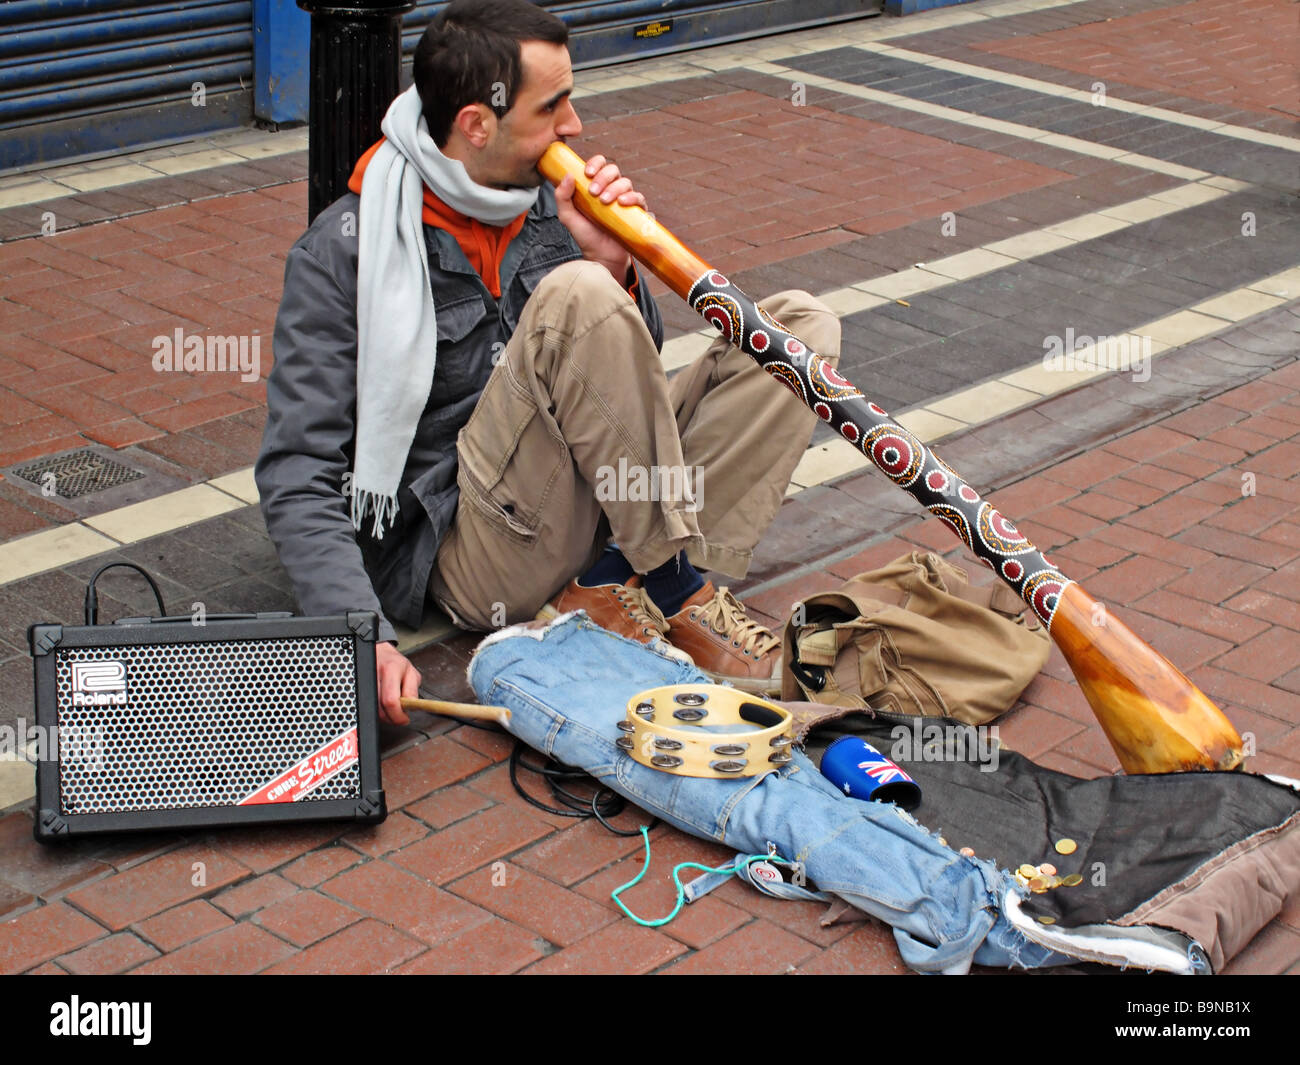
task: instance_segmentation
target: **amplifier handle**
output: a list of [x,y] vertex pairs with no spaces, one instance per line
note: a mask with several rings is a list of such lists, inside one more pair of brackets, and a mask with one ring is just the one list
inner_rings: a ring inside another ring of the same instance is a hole
[[[291,611],[271,611],[273,612],[208,614],[203,618],[206,621],[284,619],[294,617]],[[148,616],[120,618],[114,621],[114,625],[137,625],[171,623],[193,623],[192,615],[185,614],[172,616],[152,617]]]

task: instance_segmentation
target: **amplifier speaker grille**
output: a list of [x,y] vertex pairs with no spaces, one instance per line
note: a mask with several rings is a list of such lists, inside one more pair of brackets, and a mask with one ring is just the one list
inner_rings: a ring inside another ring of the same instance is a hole
[[[356,676],[353,639],[341,636],[210,643],[174,643],[56,650],[58,728],[76,734],[82,757],[62,761],[60,803],[63,815],[113,813],[235,805],[288,769],[356,725]],[[73,663],[120,662],[125,666],[125,705],[73,705]],[[355,763],[304,796],[302,802],[361,797],[359,767]]]

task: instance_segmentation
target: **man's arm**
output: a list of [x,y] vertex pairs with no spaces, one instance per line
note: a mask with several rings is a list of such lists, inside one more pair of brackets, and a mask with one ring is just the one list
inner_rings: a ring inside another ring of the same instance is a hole
[[262,514],[281,561],[290,576],[300,608],[307,614],[331,614],[351,610],[374,610],[380,618],[377,654],[381,707],[386,720],[405,723],[397,698],[418,695],[419,674],[387,641],[396,641],[395,631],[383,613],[356,542],[345,485],[350,487],[349,461],[355,433],[356,379],[355,296],[343,292],[337,279],[306,248],[294,246],[286,261],[284,293],[275,328],[273,368],[267,383],[268,418],[255,473]]
[[[556,190],[557,215],[573,236],[584,258],[603,264],[634,298],[658,349],[662,348],[663,332],[662,321],[656,304],[638,273],[634,260],[613,236],[581,214],[572,202],[576,184],[567,176]],[[621,174],[617,166],[596,154],[587,163],[585,173],[589,182],[588,190],[606,204],[617,201],[621,205],[647,207],[644,195],[634,189],[631,180]]]

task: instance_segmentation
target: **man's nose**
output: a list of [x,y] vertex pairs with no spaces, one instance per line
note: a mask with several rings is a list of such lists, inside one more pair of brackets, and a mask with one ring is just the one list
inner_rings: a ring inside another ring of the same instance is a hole
[[576,137],[580,135],[583,127],[575,109],[567,99],[564,103],[564,111],[555,128],[557,135],[564,137]]

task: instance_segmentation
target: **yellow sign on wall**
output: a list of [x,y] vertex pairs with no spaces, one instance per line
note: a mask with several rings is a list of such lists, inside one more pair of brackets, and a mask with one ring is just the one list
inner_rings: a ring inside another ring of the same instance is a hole
[[671,19],[666,21],[656,21],[636,28],[634,32],[637,38],[655,38],[672,31],[673,23]]

